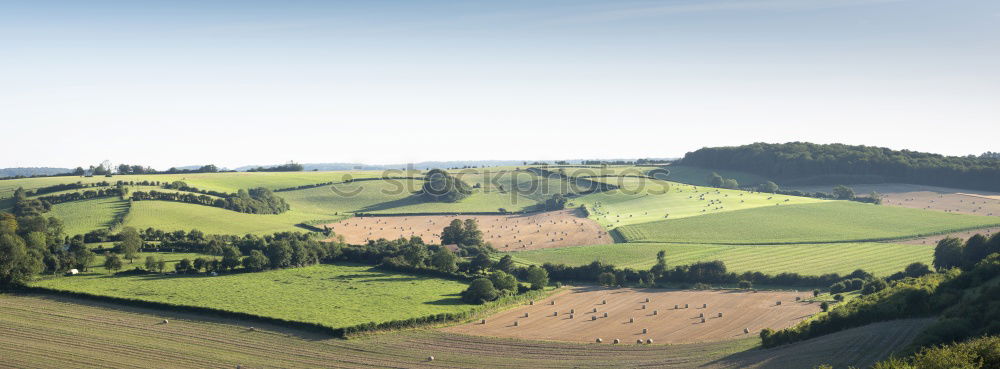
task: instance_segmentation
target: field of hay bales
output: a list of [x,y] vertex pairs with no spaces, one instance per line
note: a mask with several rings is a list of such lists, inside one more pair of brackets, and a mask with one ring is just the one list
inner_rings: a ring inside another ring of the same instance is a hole
[[624,344],[634,344],[638,341],[669,344],[719,341],[753,337],[763,328],[781,329],[790,327],[809,316],[820,311],[819,303],[796,301],[813,296],[808,292],[750,291],[723,290],[707,291],[586,287],[575,287],[568,291],[491,316],[486,319],[443,329],[448,332],[488,336],[590,343],[600,338],[607,345],[617,339]]
[[786,346],[767,350],[756,349],[759,340],[752,338],[710,343],[669,345],[602,345],[533,341],[473,336],[424,330],[386,333],[348,340],[333,339],[322,335],[263,324],[250,325],[240,321],[158,310],[125,307],[88,301],[39,295],[7,295],[0,295],[0,354],[4,359],[0,366],[19,367],[143,368],[150,367],[244,367],[433,368],[515,368],[632,367],[723,368],[747,367],[764,368],[812,367],[826,362],[839,367],[856,366],[863,367],[904,345],[929,323],[929,319],[901,320],[857,328]]
[[112,276],[95,273],[69,277],[57,276],[33,282],[32,286],[50,289],[189,306],[203,307],[296,321],[308,322],[336,328],[371,322],[383,322],[444,313],[465,311],[473,307],[460,300],[458,293],[466,288],[465,283],[450,280],[381,271],[368,266],[323,264],[313,266],[252,273],[225,274],[213,277],[204,275],[193,276],[152,274],[148,275]]
[[574,265],[584,265],[596,261],[636,269],[647,269],[656,263],[656,253],[665,250],[667,265],[672,266],[719,260],[724,262],[728,270],[736,272],[757,271],[770,274],[787,272],[805,275],[820,275],[830,273],[848,274],[860,268],[879,276],[886,276],[904,269],[909,263],[920,262],[930,265],[933,258],[933,243],[918,245],[868,242],[862,243],[795,244],[789,245],[726,245],[704,244],[636,243],[626,243],[586,246],[510,253],[515,263],[540,265],[546,263]]
[[773,206],[680,219],[638,224],[619,228],[623,237],[630,242],[664,242],[742,244],[848,242],[875,241],[898,239],[945,233],[1000,225],[1000,220],[994,217],[944,213],[924,210],[882,206],[844,201],[833,201],[811,204]]
[[483,233],[483,239],[497,249],[503,251],[517,251],[599,244],[610,242],[611,238],[603,228],[593,221],[579,214],[579,210],[564,210],[560,211],[522,215],[405,216],[375,216],[355,217],[335,223],[323,225],[345,240],[349,244],[363,244],[370,240],[406,238],[417,236],[429,243],[440,244],[440,231],[455,219],[463,220],[474,219]]

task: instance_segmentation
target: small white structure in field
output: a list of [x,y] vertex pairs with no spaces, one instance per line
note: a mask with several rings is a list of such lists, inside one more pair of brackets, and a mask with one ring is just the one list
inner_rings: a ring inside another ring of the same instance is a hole
[[74,268],[75,269],[70,269],[64,274],[68,276],[75,275],[79,274],[79,270]]

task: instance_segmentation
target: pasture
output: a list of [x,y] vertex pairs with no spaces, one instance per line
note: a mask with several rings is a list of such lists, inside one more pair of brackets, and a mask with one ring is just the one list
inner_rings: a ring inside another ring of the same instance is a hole
[[621,189],[589,194],[571,200],[575,204],[585,204],[591,211],[591,218],[608,228],[689,217],[721,213],[769,206],[818,203],[827,201],[819,199],[704,187],[641,178],[617,177],[598,179],[604,182],[616,185]]
[[943,213],[932,211],[875,205],[844,201],[831,201],[822,203],[772,206],[679,219],[654,222],[619,227],[622,236],[630,242],[659,242],[737,244],[810,243],[879,241],[924,236],[1000,225],[1000,219],[993,217]]
[[370,322],[382,322],[450,312],[459,312],[473,308],[459,299],[458,293],[465,289],[466,284],[456,281],[394,273],[377,270],[369,266],[323,264],[306,267],[251,273],[225,274],[214,277],[206,276],[145,275],[129,276],[87,275],[68,277],[56,277],[32,282],[33,286],[69,291],[182,305],[197,306],[324,325],[330,327],[344,327]]
[[478,321],[443,329],[449,332],[478,335],[538,340],[548,340],[589,343],[601,338],[605,344],[612,344],[615,338],[626,344],[633,345],[639,340],[662,344],[709,342],[754,337],[764,328],[781,329],[789,327],[807,317],[820,311],[819,303],[796,301],[796,297],[803,299],[812,296],[809,292],[749,291],[705,291],[585,287],[574,287],[568,291],[488,317],[485,323]]
[[636,269],[648,269],[656,263],[656,254],[661,250],[666,252],[666,260],[669,267],[718,260],[723,261],[729,270],[738,273],[750,271],[774,274],[786,272],[807,275],[820,275],[830,273],[848,274],[860,268],[879,276],[886,276],[902,270],[912,262],[921,262],[930,265],[933,258],[934,244],[910,245],[883,243],[842,243],[775,245],[722,245],[700,244],[634,243],[613,244],[509,253],[515,262],[521,264],[565,264],[573,266],[588,264],[595,261]]
[[582,216],[577,209],[527,215],[495,215],[443,216],[375,216],[356,217],[325,225],[349,244],[363,244],[370,240],[407,238],[415,236],[421,237],[427,243],[437,244],[441,243],[440,232],[453,220],[476,219],[479,228],[483,233],[483,239],[497,249],[503,251],[515,251],[598,244],[610,242],[611,238],[605,230],[593,221]]
[[[713,343],[662,345],[596,345],[484,337],[425,330],[394,332],[342,340],[276,326],[255,323],[252,331],[246,322],[166,311],[126,307],[91,301],[39,295],[0,295],[0,351],[4,365],[15,367],[93,367],[110,368],[167,367],[274,367],[326,368],[333,366],[343,368],[450,368],[542,367],[549,368],[599,367],[662,367],[718,369],[737,367],[770,368],[811,367],[824,363],[842,367],[853,366],[864,367],[898,349],[914,338],[932,320],[928,319],[897,320],[848,330],[774,349],[755,349],[760,341],[754,337]],[[435,356],[433,363],[426,360],[428,356]]]
[[66,235],[82,234],[95,229],[104,229],[111,226],[116,216],[128,211],[128,202],[116,197],[100,198],[69,202],[53,205],[52,210],[43,216],[59,218],[64,224]]
[[125,225],[141,229],[151,227],[168,231],[197,229],[209,234],[266,234],[285,231],[304,231],[294,225],[303,222],[324,219],[330,219],[335,217],[318,214],[303,213],[293,209],[281,214],[248,214],[214,207],[176,202],[162,201],[137,201],[133,204]]
[[669,175],[663,179],[675,182],[699,186],[707,186],[709,183],[708,179],[713,172],[717,173],[724,178],[733,178],[742,186],[751,186],[768,181],[768,178],[754,174],[738,171],[710,169],[690,166],[670,165],[665,167],[669,171]]

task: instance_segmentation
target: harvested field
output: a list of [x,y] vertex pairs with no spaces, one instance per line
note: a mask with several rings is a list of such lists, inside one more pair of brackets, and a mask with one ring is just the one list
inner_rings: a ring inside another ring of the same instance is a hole
[[[795,297],[807,298],[813,296],[807,292],[760,291],[755,293],[731,290],[721,291],[670,290],[654,289],[609,289],[597,287],[573,287],[569,291],[489,317],[484,324],[477,322],[443,329],[448,332],[490,336],[542,340],[581,342],[592,342],[601,337],[606,344],[618,339],[627,344],[633,344],[639,339],[668,344],[711,342],[753,337],[763,328],[781,329],[791,326],[821,310],[818,303],[796,302]],[[749,334],[744,333],[745,327],[750,330]]]
[[[228,367],[369,368],[373,367],[412,368],[448,367],[479,368],[663,367],[676,368],[731,368],[751,366],[765,368],[811,367],[825,362],[838,367],[854,366],[865,367],[910,340],[932,320],[900,320],[857,328],[786,346],[767,350],[756,350],[759,341],[756,337],[715,343],[672,345],[666,351],[660,345],[601,345],[518,340],[473,336],[424,330],[386,333],[344,341],[302,331],[255,323],[251,331],[249,324],[236,320],[130,307],[43,295],[4,295],[0,299],[0,367],[146,368],[151,367]],[[425,360],[434,355],[433,363]]]
[[[921,185],[901,184],[873,184],[869,185],[850,185],[858,195],[865,195],[873,191],[884,195],[883,205],[932,210],[954,213],[993,216],[1000,216],[1000,194],[992,192],[968,190]],[[795,189],[813,192],[817,191],[830,192],[832,186],[810,186],[808,187],[796,187]]]
[[410,216],[375,216],[357,217],[326,225],[335,233],[344,237],[345,241],[350,244],[362,244],[379,238],[392,239],[403,237],[419,236],[427,243],[440,244],[440,231],[454,219],[476,219],[485,241],[502,251],[517,251],[574,246],[603,244],[614,242],[602,226],[580,214],[579,210],[574,209],[526,215]]

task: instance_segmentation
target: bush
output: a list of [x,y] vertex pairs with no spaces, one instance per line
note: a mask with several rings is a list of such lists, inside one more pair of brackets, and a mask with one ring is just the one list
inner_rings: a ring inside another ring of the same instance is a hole
[[461,293],[462,300],[469,303],[480,304],[495,300],[499,297],[499,295],[493,284],[489,279],[484,278],[480,278],[473,281],[466,290]]

